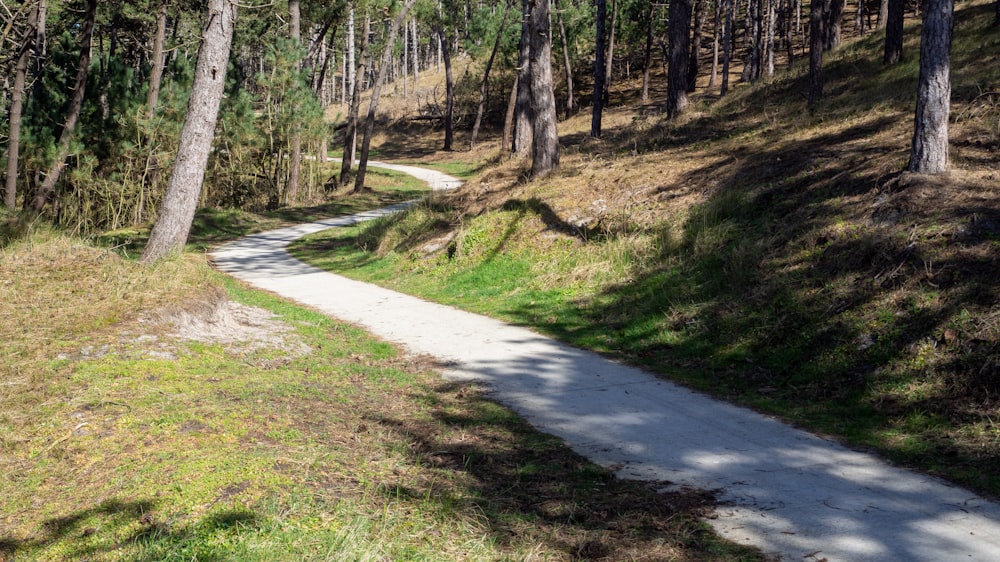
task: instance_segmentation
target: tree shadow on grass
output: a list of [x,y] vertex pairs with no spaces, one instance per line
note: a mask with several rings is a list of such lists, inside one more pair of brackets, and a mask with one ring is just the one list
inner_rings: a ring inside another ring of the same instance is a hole
[[[56,546],[66,557],[80,560],[95,556],[108,555],[125,550],[132,552],[138,547],[138,553],[132,560],[160,560],[183,551],[199,560],[227,560],[231,557],[223,548],[203,538],[210,535],[257,527],[261,523],[254,513],[240,509],[217,510],[190,524],[177,526],[158,520],[155,512],[157,500],[141,500],[125,501],[111,498],[91,508],[81,510],[43,522],[38,533],[28,538],[0,537],[0,559],[16,559],[19,555],[33,556]],[[123,532],[128,533],[125,539],[118,538]]]
[[[505,548],[538,542],[575,560],[760,560],[759,553],[721,540],[698,520],[715,508],[713,493],[687,489],[663,491],[670,483],[623,480],[570,450],[558,438],[537,432],[526,421],[463,386],[445,382],[421,399],[439,402],[433,422],[377,416],[371,421],[404,437],[411,443],[409,452],[415,463],[451,472],[459,472],[471,475],[470,485],[455,489],[435,478],[427,482],[385,481],[380,488],[390,500],[402,498],[440,503],[443,508],[473,509],[487,518],[494,540]],[[460,440],[440,433],[441,423],[463,436]]]

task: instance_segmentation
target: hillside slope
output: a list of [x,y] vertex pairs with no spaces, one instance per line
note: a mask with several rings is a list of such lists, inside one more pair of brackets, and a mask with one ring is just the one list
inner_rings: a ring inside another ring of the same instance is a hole
[[[806,67],[802,60],[767,83],[740,86],[722,100],[702,97],[682,120],[667,123],[654,108],[630,104],[624,84],[618,103],[606,114],[604,139],[589,139],[587,114],[560,123],[563,169],[543,182],[526,181],[523,162],[495,164],[457,193],[358,231],[317,236],[300,244],[297,253],[325,267],[522,324],[661,373],[696,388],[740,402],[855,445],[877,449],[896,462],[930,471],[994,495],[1000,492],[1000,433],[994,424],[1000,405],[1000,285],[996,274],[1000,252],[1000,93],[1000,37],[992,27],[992,3],[968,2],[957,6],[953,67],[952,172],[935,178],[905,174],[916,84],[919,27],[908,27],[907,60],[891,68],[881,65],[881,36],[868,35],[829,54],[825,70],[827,98],[811,112],[805,105]],[[380,158],[430,156],[431,148],[398,150],[403,144],[387,141]],[[432,160],[481,158],[481,152],[433,155]]]

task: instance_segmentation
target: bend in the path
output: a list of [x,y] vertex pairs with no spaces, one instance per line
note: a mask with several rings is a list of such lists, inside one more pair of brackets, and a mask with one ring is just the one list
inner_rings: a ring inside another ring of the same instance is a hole
[[724,536],[741,543],[753,544],[786,560],[905,561],[1000,560],[1000,508],[970,492],[923,475],[897,469],[873,457],[789,427],[760,414],[708,398],[642,372],[514,326],[321,271],[292,258],[284,248],[303,234],[379,216],[385,211],[332,219],[260,234],[225,245],[212,253],[218,267],[248,282],[359,325],[414,352],[434,355],[453,364],[446,374],[454,379],[479,381],[491,387],[493,396],[519,413],[541,430],[561,437],[578,452],[623,476],[720,491],[723,504],[711,524]]

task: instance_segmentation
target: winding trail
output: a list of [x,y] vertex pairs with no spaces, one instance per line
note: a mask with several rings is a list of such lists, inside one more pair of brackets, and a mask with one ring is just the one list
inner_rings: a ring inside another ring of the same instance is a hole
[[[321,271],[291,257],[284,248],[301,236],[332,227],[349,225],[400,210],[405,204],[384,209],[266,232],[223,245],[212,253],[217,267],[247,282],[361,326],[416,353],[429,354],[448,362],[447,378],[485,383],[493,398],[517,411],[539,429],[561,437],[577,452],[627,478],[668,482],[672,485],[721,490],[718,517],[708,522],[722,535],[739,543],[752,544],[785,560],[904,561],[945,562],[963,560],[1000,561],[1000,507],[968,491],[929,477],[889,466],[879,459],[790,427],[768,417],[692,392],[646,373],[501,322]],[[440,190],[459,186],[461,181],[429,169],[369,162],[415,175]]]

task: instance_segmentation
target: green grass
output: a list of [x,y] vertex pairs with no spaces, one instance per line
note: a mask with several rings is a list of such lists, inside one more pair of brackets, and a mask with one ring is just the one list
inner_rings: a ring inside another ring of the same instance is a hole
[[[477,387],[443,382],[429,359],[402,355],[396,348],[353,327],[219,276],[195,252],[148,268],[115,252],[54,233],[34,233],[0,250],[0,354],[0,471],[9,476],[0,480],[0,558],[16,560],[475,560],[576,559],[596,555],[606,559],[759,560],[758,553],[720,540],[699,520],[713,505],[711,495],[695,492],[658,493],[641,483],[616,480],[608,470],[590,464],[553,437],[537,433],[513,413],[485,399]],[[171,334],[181,312],[203,317],[222,297],[269,311],[286,327],[266,346],[183,339]]]

